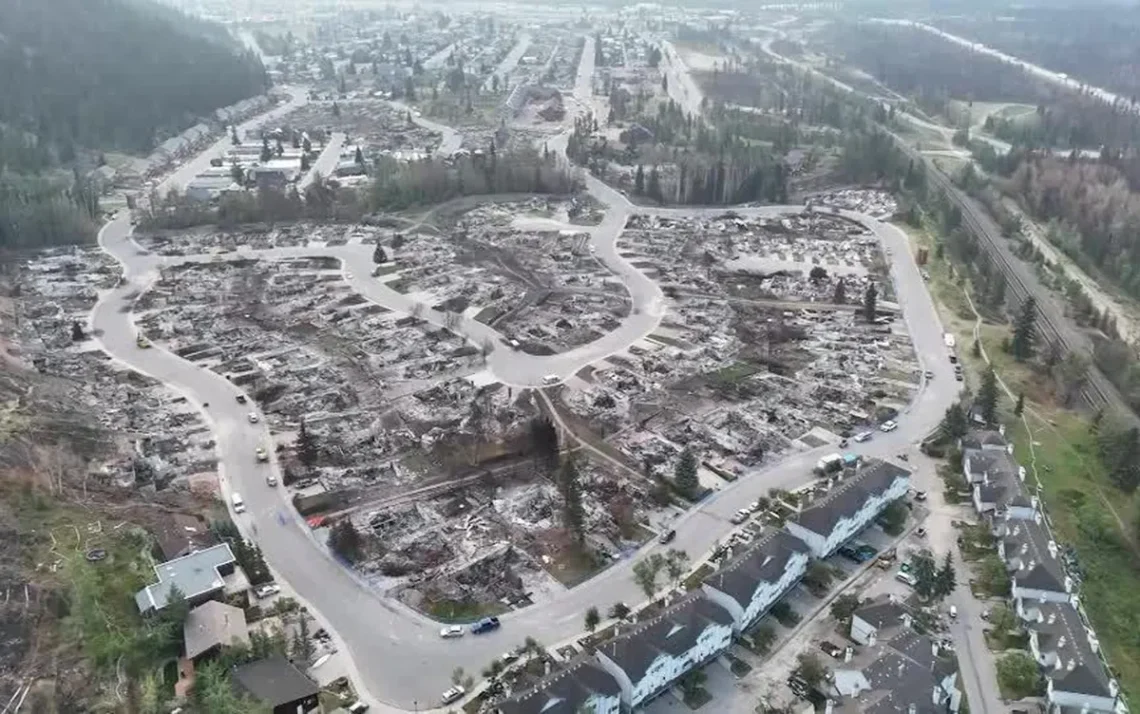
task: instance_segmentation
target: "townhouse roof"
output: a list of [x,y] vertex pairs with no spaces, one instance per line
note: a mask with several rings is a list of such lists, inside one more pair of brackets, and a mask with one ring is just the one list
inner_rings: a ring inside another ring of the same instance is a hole
[[241,609],[216,601],[211,600],[191,610],[188,614],[183,627],[185,654],[189,659],[193,659],[217,646],[229,646],[235,644],[249,644],[248,630],[245,615]]
[[941,703],[935,703],[932,695],[936,687],[940,687],[945,678],[958,672],[954,657],[941,657],[934,654],[935,643],[931,638],[907,628],[892,639],[863,649],[852,662],[837,663],[833,669],[861,671],[870,688],[854,697],[847,697],[836,711],[866,714],[908,714],[913,705],[917,714],[945,714],[947,708]]
[[899,479],[909,478],[910,472],[895,465],[881,460],[872,459],[864,462],[853,475],[840,482],[822,498],[803,510],[795,520],[801,526],[815,533],[826,536],[830,534],[839,523],[857,513],[869,499],[885,492]]
[[[1082,662],[1070,661],[1064,662],[1062,667],[1049,675],[1053,682],[1053,690],[1100,697],[1115,697],[1112,684],[1102,664],[1095,658],[1091,661],[1087,659]],[[1072,670],[1068,665],[1073,664]]]
[[778,581],[786,570],[789,562],[796,553],[806,553],[810,550],[804,542],[781,529],[773,531],[707,578],[704,583],[732,598],[744,608],[748,607],[757,589],[762,583]]
[[1020,467],[1010,454],[1003,450],[971,449],[964,452],[964,463],[971,476],[981,477],[985,474],[992,482],[996,479],[1017,478]]
[[1018,567],[1013,574],[1014,580],[1019,587],[1043,590],[1053,592],[1065,592],[1066,575],[1060,562],[1050,551],[1051,538],[1046,526],[1034,520],[1024,520],[1016,523],[1012,526],[1007,525],[1003,540],[1007,562],[1016,562]]
[[1097,654],[1094,646],[1095,636],[1085,625],[1075,607],[1070,602],[1035,602],[1027,606],[1023,602],[1022,609],[1036,609],[1038,617],[1027,622],[1027,628],[1033,632],[1040,652],[1054,654],[1057,658],[1058,669],[1050,674],[1055,689],[1087,695],[1113,697],[1109,676]]
[[590,658],[582,658],[570,664],[564,669],[543,680],[534,688],[508,698],[498,705],[499,714],[578,714],[593,696],[619,696],[621,691],[618,682]]
[[223,543],[155,566],[158,582],[144,588],[136,594],[136,604],[141,612],[162,609],[169,603],[171,590],[176,587],[187,600],[223,588],[225,583],[219,569],[235,562],[235,558],[228,544]]
[[711,625],[731,626],[734,620],[728,611],[704,597],[701,592],[696,591],[640,627],[604,645],[599,651],[620,667],[634,683],[641,681],[650,666],[662,655],[677,656],[683,655],[693,647],[702,633]]
[[853,616],[857,617],[877,629],[884,629],[903,624],[909,614],[906,608],[889,596],[884,596],[868,602],[854,611]]
[[961,440],[961,447],[963,451],[971,449],[1005,449],[1007,443],[1003,435],[999,432],[995,430],[983,429],[970,430]]
[[288,661],[279,655],[275,655],[269,658],[238,666],[233,669],[232,677],[235,688],[248,693],[258,699],[276,707],[317,695],[320,689],[312,680]]

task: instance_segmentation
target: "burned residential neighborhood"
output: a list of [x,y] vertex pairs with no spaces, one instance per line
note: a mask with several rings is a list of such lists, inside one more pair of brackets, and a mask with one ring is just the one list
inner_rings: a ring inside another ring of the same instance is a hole
[[75,0],[48,11],[0,10],[7,102],[0,108],[0,700],[8,712],[253,713],[716,714],[1127,714],[1140,679],[1127,588],[1135,583],[1136,456],[1132,270],[1102,264],[1112,244],[1130,245],[1135,104],[1077,77],[1046,70],[1041,47],[1069,56],[1037,9],[998,3],[999,29],[973,26],[974,13],[824,6],[448,6],[314,0],[107,0],[101,13]]

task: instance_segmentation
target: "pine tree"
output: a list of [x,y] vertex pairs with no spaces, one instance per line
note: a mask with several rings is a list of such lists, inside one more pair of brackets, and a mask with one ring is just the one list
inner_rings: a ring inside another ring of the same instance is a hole
[[868,285],[864,296],[863,307],[864,316],[867,322],[874,322],[876,316],[877,290],[873,282]]
[[663,203],[663,197],[658,167],[654,166],[651,170],[646,189],[646,195],[659,203]]
[[977,401],[980,412],[986,423],[991,425],[996,423],[997,406],[999,395],[996,374],[991,366],[984,374]]
[[363,545],[361,537],[355,526],[349,518],[345,518],[333,526],[329,535],[329,547],[334,553],[350,563],[354,564],[360,560],[363,554]]
[[935,581],[934,595],[940,598],[944,598],[950,595],[954,590],[956,586],[956,575],[952,560],[951,554],[947,552],[943,563],[936,576]]
[[1020,417],[1022,416],[1024,408],[1024,393],[1019,394],[1015,405],[1014,412],[1015,416]]
[[843,305],[846,301],[846,289],[844,280],[841,276],[837,281],[834,292],[833,298],[833,302],[838,305]]
[[319,450],[315,438],[308,429],[306,422],[301,421],[297,439],[297,451],[298,457],[302,464],[311,469],[316,464],[319,454]]
[[943,437],[954,442],[966,435],[968,428],[968,422],[965,411],[960,403],[954,403],[948,408],[940,425],[939,430]]
[[271,160],[272,154],[267,137],[263,137],[262,146],[259,157],[262,164]]
[[686,448],[681,455],[674,472],[675,486],[677,490],[687,497],[691,498],[696,495],[699,489],[698,471],[698,463],[696,457],[690,448]]
[[638,165],[635,175],[635,194],[642,195],[645,190],[645,179],[643,167],[642,165]]
[[365,164],[365,159],[361,148],[358,146],[355,151],[355,163],[358,165],[363,167]]
[[377,243],[373,255],[373,261],[377,264],[382,264],[388,262],[388,257],[381,244]]
[[78,321],[74,321],[72,327],[72,336],[71,334],[72,341],[77,342],[84,341],[86,337],[83,327]]
[[1023,303],[1015,324],[1011,347],[1011,351],[1015,359],[1019,361],[1025,361],[1033,356],[1036,339],[1036,303],[1033,297],[1029,295]]
[[310,168],[309,154],[302,154],[300,161],[301,161],[301,171],[306,174]]
[[929,599],[935,596],[938,590],[938,569],[931,555],[926,551],[913,557],[911,564],[911,571],[915,579],[915,591],[922,599]]
[[580,544],[584,539],[584,529],[585,513],[582,504],[581,486],[576,463],[574,457],[568,457],[562,467],[558,480],[558,487],[563,500],[563,517],[568,528],[573,532]]
[[600,614],[597,607],[590,607],[585,614],[585,629],[592,634],[600,622]]

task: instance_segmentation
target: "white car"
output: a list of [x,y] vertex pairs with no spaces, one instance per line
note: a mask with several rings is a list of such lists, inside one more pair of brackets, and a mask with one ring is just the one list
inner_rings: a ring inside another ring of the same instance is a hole
[[259,415],[255,412],[250,412],[248,415],[248,421],[251,423],[257,423],[259,420]]
[[880,430],[884,432],[888,432],[892,431],[896,429],[898,425],[896,421],[892,420],[888,420],[880,426]]
[[460,699],[465,695],[466,691],[462,686],[457,685],[450,688],[444,692],[441,698],[441,702],[444,706]]
[[738,525],[746,521],[750,517],[752,512],[747,509],[741,509],[735,513],[730,522]]
[[268,584],[258,587],[255,591],[255,596],[260,599],[265,599],[280,592],[280,587],[275,584]]
[[856,442],[861,443],[871,440],[872,433],[868,431],[865,431],[858,434],[853,437]]
[[465,631],[463,627],[458,625],[454,625],[445,627],[440,630],[440,636],[445,639],[458,638],[463,636]]

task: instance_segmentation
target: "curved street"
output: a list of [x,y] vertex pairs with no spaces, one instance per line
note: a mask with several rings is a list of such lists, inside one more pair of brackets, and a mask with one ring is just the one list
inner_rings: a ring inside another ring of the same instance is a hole
[[[265,477],[277,464],[258,465],[253,457],[256,446],[270,443],[265,420],[253,425],[246,418],[250,407],[236,404],[237,388],[220,375],[186,361],[159,347],[138,349],[131,303],[156,279],[164,259],[141,250],[132,240],[129,219],[125,215],[107,224],[99,236],[101,246],[123,264],[124,280],[101,298],[91,314],[91,326],[107,354],[182,393],[207,416],[217,436],[217,453],[223,494],[242,493],[248,512],[233,517],[246,535],[258,542],[275,574],[293,589],[350,653],[360,683],[373,699],[399,709],[431,709],[457,666],[473,674],[529,636],[549,646],[580,634],[583,611],[594,605],[604,609],[616,601],[639,602],[644,598],[630,574],[634,560],[660,546],[654,542],[579,586],[533,606],[503,615],[503,628],[485,636],[440,640],[437,623],[372,591],[329,555],[289,504],[285,489],[267,487]],[[601,225],[586,228],[597,257],[627,285],[634,307],[620,328],[592,343],[558,355],[534,356],[504,348],[495,329],[469,319],[453,328],[474,343],[496,342],[487,366],[497,378],[514,385],[538,385],[547,374],[565,379],[581,368],[624,349],[654,330],[667,310],[665,299],[658,285],[618,254],[618,239],[629,216],[637,212],[702,213],[712,209],[638,209],[611,188],[587,176],[588,191],[609,208]],[[893,282],[921,367],[934,373],[899,420],[899,428],[854,449],[868,456],[891,458],[912,446],[934,428],[960,391],[945,353],[940,322],[904,234],[898,228],[855,214],[846,214],[875,231],[890,261]],[[815,461],[833,446],[803,452],[745,475],[678,519],[674,546],[698,558],[734,528],[728,520],[738,508],[775,488],[791,488],[809,481]],[[370,278],[371,255],[360,246],[308,249],[308,253],[341,257],[347,281],[367,298],[403,314],[422,308],[421,317],[442,325],[445,317]],[[229,139],[224,139],[196,159],[185,164],[163,184],[164,189],[187,182]],[[798,211],[800,207],[736,209],[742,215]],[[305,100],[295,97],[273,113],[287,111]]]

